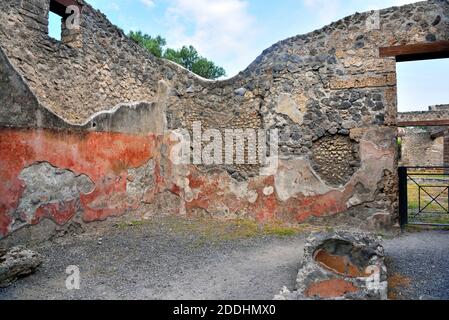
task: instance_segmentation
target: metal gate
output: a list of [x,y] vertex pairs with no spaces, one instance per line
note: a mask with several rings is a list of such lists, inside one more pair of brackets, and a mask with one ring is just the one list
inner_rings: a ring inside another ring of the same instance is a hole
[[401,226],[411,225],[449,226],[449,168],[445,167],[399,167],[399,206],[400,222]]

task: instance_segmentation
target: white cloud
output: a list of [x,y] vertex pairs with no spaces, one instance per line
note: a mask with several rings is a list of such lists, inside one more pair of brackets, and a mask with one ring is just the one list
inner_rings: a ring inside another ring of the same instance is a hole
[[248,13],[248,2],[244,0],[173,0],[167,10],[166,19],[168,31],[168,36],[169,46],[178,47],[191,44],[203,55],[214,61],[226,61],[225,68],[229,76],[235,75],[239,71],[239,66],[247,66],[254,58],[254,48],[255,38],[257,34],[254,17]]
[[154,0],[141,0],[141,4],[142,3],[147,7],[151,8],[154,7],[155,3],[154,4]]

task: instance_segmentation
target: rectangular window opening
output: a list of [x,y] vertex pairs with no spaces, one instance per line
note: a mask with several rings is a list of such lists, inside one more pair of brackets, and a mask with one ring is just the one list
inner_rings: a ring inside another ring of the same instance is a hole
[[50,0],[48,23],[48,36],[72,47],[81,47],[79,26],[80,20],[80,16],[82,8],[76,0]]
[[48,19],[49,23],[48,28],[48,35],[52,38],[57,40],[60,41],[62,40],[62,25],[63,21],[61,16],[51,11],[50,10]]
[[[433,109],[443,108],[449,112],[449,59],[437,59],[433,60],[402,62],[397,64],[398,112],[429,111],[429,107]],[[445,107],[439,107],[440,105]]]

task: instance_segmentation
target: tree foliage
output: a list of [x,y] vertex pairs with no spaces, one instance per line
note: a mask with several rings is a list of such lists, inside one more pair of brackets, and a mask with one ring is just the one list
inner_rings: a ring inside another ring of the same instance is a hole
[[161,58],[164,52],[163,48],[166,44],[166,40],[162,37],[158,36],[154,38],[146,34],[144,34],[140,31],[135,32],[131,31],[128,36],[133,40],[149,51],[154,55],[157,57]]
[[131,31],[129,37],[157,57],[167,59],[179,64],[187,69],[200,76],[209,79],[216,79],[226,75],[225,70],[206,58],[201,56],[193,46],[184,46],[180,49],[165,48],[166,44],[166,40],[160,36],[153,37],[143,33],[140,31],[135,32]]

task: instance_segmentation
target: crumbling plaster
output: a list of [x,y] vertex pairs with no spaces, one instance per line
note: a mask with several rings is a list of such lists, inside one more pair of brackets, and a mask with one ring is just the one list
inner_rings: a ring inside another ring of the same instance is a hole
[[[13,217],[27,184],[19,177],[23,169],[43,161],[54,167],[87,176],[95,186],[92,192],[80,195],[79,209],[85,222],[104,219],[146,206],[164,213],[191,214],[202,210],[213,216],[246,217],[262,220],[306,221],[312,217],[323,217],[341,213],[355,206],[361,210],[366,206],[395,214],[397,203],[395,168],[397,164],[396,135],[396,85],[395,62],[393,58],[379,58],[378,47],[449,39],[449,1],[435,0],[353,15],[311,33],[286,39],[265,50],[250,66],[233,78],[221,81],[207,81],[170,62],[155,58],[129,39],[100,13],[83,1],[79,46],[70,46],[47,37],[48,0],[7,0],[0,3],[0,99],[2,103],[0,111],[0,238],[13,232]],[[194,121],[201,121],[204,128],[255,128],[279,130],[280,166],[278,171],[266,176],[257,175],[258,166],[221,166],[205,169],[198,166],[173,164],[169,155],[176,142],[171,132],[177,129],[189,129]],[[354,170],[335,183],[329,183],[312,161],[316,144],[325,139],[344,136],[355,147]],[[140,178],[149,183],[147,189],[133,178],[143,166],[148,170]],[[48,218],[64,223],[56,218],[61,213],[55,210]],[[165,193],[173,202],[162,201]]]

